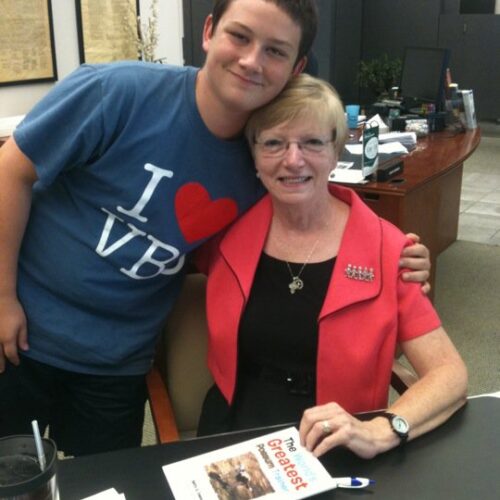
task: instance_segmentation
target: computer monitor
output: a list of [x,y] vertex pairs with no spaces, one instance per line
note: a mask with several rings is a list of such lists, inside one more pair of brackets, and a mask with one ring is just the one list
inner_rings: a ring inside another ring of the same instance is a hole
[[446,75],[446,70],[449,64],[450,54],[450,49],[425,47],[405,47],[400,87],[401,95],[403,99],[403,105],[408,109],[418,107],[425,103],[432,103],[436,106],[436,110],[442,110],[444,106],[444,94]]

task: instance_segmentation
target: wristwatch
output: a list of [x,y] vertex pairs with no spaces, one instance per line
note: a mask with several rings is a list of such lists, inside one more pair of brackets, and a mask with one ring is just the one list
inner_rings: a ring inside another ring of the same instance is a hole
[[390,423],[391,427],[393,431],[400,439],[402,445],[406,442],[408,438],[410,428],[409,424],[406,419],[402,417],[389,412],[383,412],[376,416],[381,416],[388,419]]

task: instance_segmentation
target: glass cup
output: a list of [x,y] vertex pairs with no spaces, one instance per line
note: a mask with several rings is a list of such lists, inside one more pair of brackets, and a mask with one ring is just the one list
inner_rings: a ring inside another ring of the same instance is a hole
[[348,128],[351,129],[356,129],[358,125],[358,117],[360,110],[360,105],[356,104],[349,104],[351,105],[346,105],[345,110],[346,108],[347,120]]
[[46,460],[46,468],[42,471],[39,465],[34,437],[30,435],[17,435],[0,438],[0,500],[59,500],[59,494],[56,474],[57,464],[57,449],[53,440],[43,438],[42,443]]

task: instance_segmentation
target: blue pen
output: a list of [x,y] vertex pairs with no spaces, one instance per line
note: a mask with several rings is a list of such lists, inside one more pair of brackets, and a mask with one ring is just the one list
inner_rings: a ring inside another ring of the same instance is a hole
[[336,483],[337,487],[344,488],[363,488],[375,484],[375,481],[367,478],[355,477],[336,477],[338,478],[333,478]]

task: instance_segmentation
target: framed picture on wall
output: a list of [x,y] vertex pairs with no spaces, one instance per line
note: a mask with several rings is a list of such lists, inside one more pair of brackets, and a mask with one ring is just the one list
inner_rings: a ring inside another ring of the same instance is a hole
[[57,80],[57,72],[54,45],[54,38],[51,0],[1,0],[0,25],[0,86],[53,81]]
[[121,60],[135,60],[139,59],[137,43],[139,7],[139,0],[75,0],[80,59],[80,63],[104,63]]

